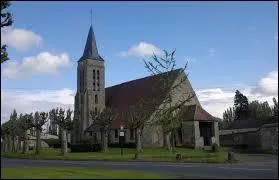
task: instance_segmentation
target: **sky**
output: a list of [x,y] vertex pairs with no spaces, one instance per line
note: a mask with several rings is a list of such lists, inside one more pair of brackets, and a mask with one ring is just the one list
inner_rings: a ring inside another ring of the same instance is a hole
[[[176,50],[175,56],[178,69],[188,62],[186,72],[203,108],[213,115],[221,118],[225,109],[233,105],[233,98],[237,88],[250,100],[268,101],[272,105],[272,97],[278,98],[278,2],[186,2],[45,2],[12,2],[9,11],[13,13],[14,23],[11,27],[1,29],[1,44],[7,44],[10,60],[1,64],[1,123],[7,121],[12,110],[16,109],[18,113],[27,113],[37,111],[46,111],[59,106],[67,108],[73,108],[77,77],[77,61],[82,56],[89,28],[92,22],[99,53],[105,60],[105,81],[106,87],[150,75],[144,66],[143,59],[149,59],[152,53],[160,55],[163,50]],[[89,13],[92,9],[92,21]]]

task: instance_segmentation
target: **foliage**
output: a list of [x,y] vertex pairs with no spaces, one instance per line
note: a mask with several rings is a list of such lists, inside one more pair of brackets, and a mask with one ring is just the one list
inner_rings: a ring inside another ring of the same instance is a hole
[[[248,101],[247,97],[246,97],[241,93],[237,90],[234,98],[235,102],[234,107],[228,107],[223,114],[223,121],[219,122],[219,125],[220,129],[227,129],[235,120],[239,121],[240,120],[244,121],[243,120],[247,121],[247,123],[252,123],[260,125],[263,124],[270,122],[275,122],[275,118],[276,120],[278,116],[278,103],[276,99],[277,98],[273,98],[273,106],[270,106],[268,102],[267,101],[261,102],[257,100],[256,100],[249,102]],[[248,107],[247,105],[248,102]]]
[[235,115],[234,118],[235,120],[239,120],[246,119],[248,116],[249,111],[248,102],[248,98],[242,94],[239,90],[236,90],[234,100]]
[[[4,27],[11,26],[13,22],[12,18],[12,14],[11,13],[7,11],[7,9],[10,5],[10,1],[1,1],[1,30]],[[7,50],[7,45],[2,45],[1,43],[1,63],[5,62],[5,61],[9,60]]]

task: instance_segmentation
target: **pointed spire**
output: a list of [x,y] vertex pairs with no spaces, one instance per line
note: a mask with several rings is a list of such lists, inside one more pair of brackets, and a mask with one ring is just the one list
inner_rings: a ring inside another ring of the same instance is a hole
[[89,31],[85,47],[84,52],[82,58],[83,59],[97,59],[95,60],[99,59],[99,55],[98,52],[95,38],[92,25],[91,24]]

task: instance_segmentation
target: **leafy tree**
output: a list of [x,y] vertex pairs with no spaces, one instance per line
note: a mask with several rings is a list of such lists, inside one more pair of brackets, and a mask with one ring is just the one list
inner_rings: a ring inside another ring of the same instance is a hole
[[239,90],[236,90],[234,100],[235,116],[235,120],[240,120],[247,119],[248,117],[249,110],[248,103],[248,98],[242,94]]
[[175,130],[181,126],[181,120],[177,117],[177,113],[180,107],[181,107],[191,100],[195,95],[191,93],[187,94],[185,93],[183,98],[182,98],[176,102],[173,99],[172,93],[181,87],[181,85],[187,80],[187,75],[185,76],[184,72],[187,66],[187,62],[184,67],[184,68],[179,71],[179,75],[175,77],[181,77],[180,81],[173,81],[175,75],[172,73],[176,67],[176,61],[174,56],[175,50],[170,53],[164,49],[164,57],[158,57],[155,53],[150,61],[144,60],[145,66],[152,74],[152,75],[156,75],[160,74],[165,73],[165,76],[159,79],[161,84],[159,92],[161,95],[165,96],[163,102],[161,106],[157,107],[155,115],[153,117],[154,123],[161,126],[163,130],[164,136],[164,145],[168,150],[172,150],[174,143],[171,144],[170,140],[171,134],[174,138]]
[[[10,5],[10,1],[1,1],[1,30],[4,27],[11,26],[13,22],[11,13],[7,11],[7,9]],[[5,62],[5,61],[9,60],[7,50],[7,45],[1,45],[1,63]]]
[[52,121],[59,126],[59,132],[60,130],[62,135],[61,140],[61,155],[65,155],[67,152],[67,131],[70,131],[73,127],[73,123],[71,117],[72,112],[69,108],[67,111],[65,116],[65,109],[64,111],[61,107],[60,109],[56,108],[57,109],[53,109],[49,112],[49,116]]
[[107,107],[105,107],[101,112],[97,112],[97,114],[93,111],[90,112],[93,123],[97,126],[95,127],[99,127],[101,134],[101,139],[102,143],[101,147],[103,152],[107,152],[108,150],[108,136],[109,130],[111,126],[112,121],[115,119],[115,115],[113,113],[111,108]]

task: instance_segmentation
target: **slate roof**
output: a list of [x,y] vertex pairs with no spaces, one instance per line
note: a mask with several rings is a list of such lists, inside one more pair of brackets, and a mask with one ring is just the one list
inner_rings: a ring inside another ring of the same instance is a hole
[[189,105],[183,108],[182,111],[182,120],[185,121],[216,121],[218,120],[201,107],[201,105],[196,104],[194,105]]
[[[145,78],[138,79],[113,86],[109,87],[105,89],[106,103],[106,107],[111,107],[114,113],[119,114],[115,121],[113,121],[112,125],[112,129],[119,128],[121,123],[123,123],[123,117],[120,116],[121,112],[127,112],[128,108],[133,105],[137,104],[139,100],[143,100],[144,102],[148,102],[149,110],[147,113],[151,116],[151,115],[155,110],[155,108],[162,104],[166,94],[162,88],[162,83],[161,79],[166,78],[166,72],[158,75],[145,77]],[[192,117],[196,120],[205,120],[212,121],[215,119],[200,106],[190,106],[189,109],[191,112],[185,119]],[[171,82],[171,86],[177,78],[182,69],[177,69],[169,73]],[[93,124],[85,130],[87,131],[93,131],[98,128]],[[190,84],[188,88],[192,88]],[[153,101],[151,102],[151,98]]]
[[84,52],[82,56],[79,60],[80,61],[87,59],[98,60],[104,61],[103,60],[103,59],[99,54],[97,48],[95,37],[92,25],[91,24],[87,38],[86,44],[84,50]]

